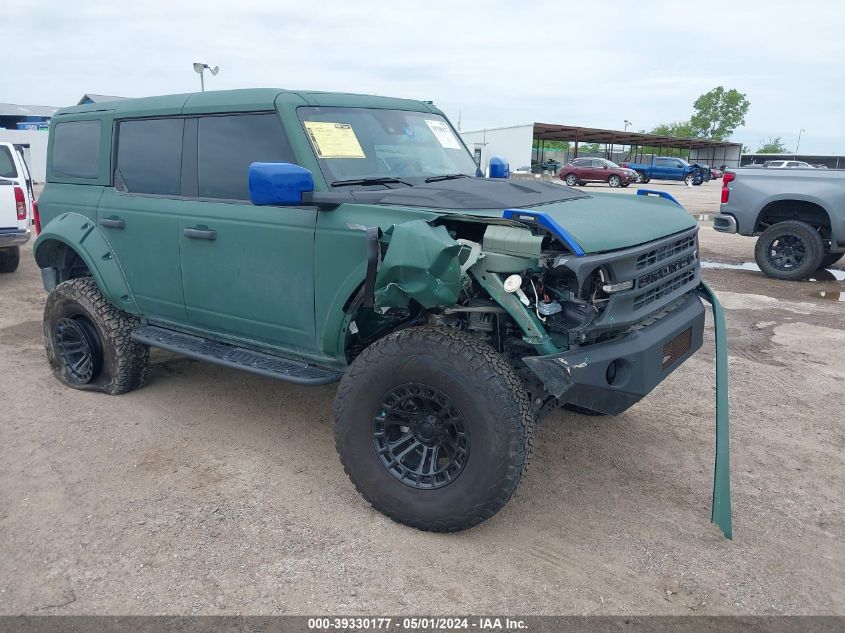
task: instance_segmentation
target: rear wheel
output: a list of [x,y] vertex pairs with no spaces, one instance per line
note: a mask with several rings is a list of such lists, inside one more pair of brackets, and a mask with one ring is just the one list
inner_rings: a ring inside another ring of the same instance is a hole
[[820,269],[824,269],[830,267],[841,259],[845,254],[845,253],[829,253],[824,255],[819,266]]
[[477,338],[455,329],[441,328],[411,328],[386,336],[363,351],[346,372],[336,395],[335,444],[345,469],[354,485],[373,507],[394,520],[422,530],[445,532],[467,529],[491,517],[502,508],[515,491],[529,460],[534,422],[530,400],[520,379],[502,356]]
[[105,298],[92,278],[86,277],[65,281],[54,288],[48,296],[44,314],[44,338],[48,360],[56,377],[66,385],[75,389],[92,390],[117,395],[142,387],[147,382],[149,365],[149,347],[131,340],[131,334],[139,319],[118,309]]
[[566,175],[565,180],[566,184],[571,187],[575,187],[578,183],[578,179],[576,175],[571,173]]
[[20,257],[20,246],[13,246],[5,249],[0,249],[0,273],[11,273],[16,271],[19,265]]
[[608,179],[608,183],[611,188],[616,188],[620,186],[621,184],[621,178],[617,175],[611,175]]
[[786,221],[773,224],[759,237],[755,246],[755,259],[762,272],[770,277],[785,280],[797,280],[804,279],[819,268],[824,256],[824,247],[820,234],[811,226],[801,221]]

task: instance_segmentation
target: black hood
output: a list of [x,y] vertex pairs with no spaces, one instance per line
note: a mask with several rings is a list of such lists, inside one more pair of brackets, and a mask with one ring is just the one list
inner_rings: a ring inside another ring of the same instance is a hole
[[523,208],[536,205],[582,198],[589,198],[590,196],[568,187],[539,181],[495,179],[468,177],[392,189],[370,190],[355,190],[350,192],[355,201],[363,203],[443,209],[490,209]]

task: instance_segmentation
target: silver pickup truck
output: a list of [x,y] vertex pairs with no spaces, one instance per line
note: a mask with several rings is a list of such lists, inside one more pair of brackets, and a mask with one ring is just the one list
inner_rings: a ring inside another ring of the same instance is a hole
[[788,280],[797,280],[806,278],[818,269],[830,266],[845,255],[845,170],[735,168],[724,173],[720,213],[714,217],[714,229],[718,231],[759,237],[755,248],[755,259],[761,270],[769,277]]

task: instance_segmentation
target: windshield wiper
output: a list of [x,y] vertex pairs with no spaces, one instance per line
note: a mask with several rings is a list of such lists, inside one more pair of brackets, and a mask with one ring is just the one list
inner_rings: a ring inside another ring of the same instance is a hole
[[393,177],[374,177],[368,178],[353,179],[334,181],[331,184],[332,187],[339,186],[367,185],[376,185],[396,183],[409,186],[413,186],[412,184]]
[[468,178],[469,176],[465,174],[461,173],[456,173],[454,174],[449,174],[429,177],[425,179],[425,183],[429,183],[460,178]]

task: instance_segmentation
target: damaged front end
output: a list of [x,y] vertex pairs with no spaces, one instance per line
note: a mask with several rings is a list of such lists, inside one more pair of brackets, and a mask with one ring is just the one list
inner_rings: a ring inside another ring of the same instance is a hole
[[[703,345],[704,309],[700,296],[713,303],[715,298],[701,286],[696,227],[641,245],[605,253],[587,254],[557,222],[533,210],[506,210],[500,219],[446,214],[430,221],[417,220],[395,225],[377,239],[380,248],[370,250],[368,282],[350,325],[347,349],[350,359],[370,342],[393,330],[416,325],[431,324],[462,329],[483,339],[505,357],[524,381],[538,416],[566,404],[598,413],[619,414],[637,402]],[[714,484],[714,519],[727,535],[730,531],[729,493],[726,449],[717,466],[719,484]],[[716,418],[723,448],[727,443],[727,407]],[[716,507],[728,507],[726,524],[723,512],[716,521]],[[726,403],[726,382],[717,396]]]

